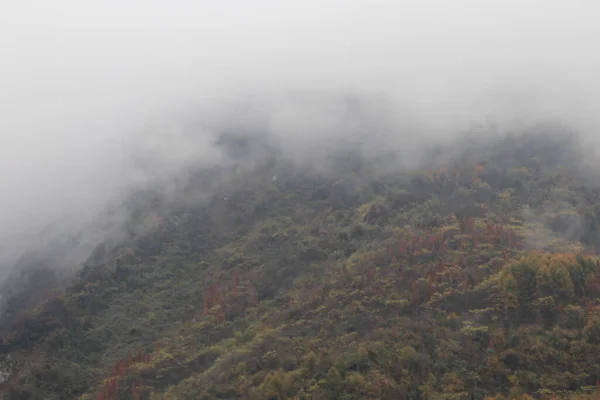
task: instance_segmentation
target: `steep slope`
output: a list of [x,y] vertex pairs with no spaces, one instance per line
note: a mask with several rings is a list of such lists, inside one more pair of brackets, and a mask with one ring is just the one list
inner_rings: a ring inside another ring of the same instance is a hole
[[[461,148],[435,149],[419,169],[399,170],[392,157],[370,158],[342,148],[316,169],[296,165],[274,149],[262,145],[258,158],[227,167],[201,169],[173,196],[139,194],[143,206],[131,216],[131,236],[117,245],[98,249],[66,289],[44,294],[44,300],[24,306],[25,291],[9,300],[1,328],[5,398],[20,399],[216,399],[461,399],[593,396],[600,377],[600,307],[600,264],[595,254],[599,238],[600,189],[590,173],[581,141],[566,132],[551,133],[544,127],[522,135],[475,141]],[[238,160],[246,155],[247,142],[228,139]],[[30,278],[30,290],[38,290],[34,284],[44,277]]]

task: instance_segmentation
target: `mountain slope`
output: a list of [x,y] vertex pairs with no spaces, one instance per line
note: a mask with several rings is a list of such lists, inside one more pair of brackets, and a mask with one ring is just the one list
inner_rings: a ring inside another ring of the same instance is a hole
[[[422,165],[409,170],[397,167],[392,154],[373,158],[342,148],[315,169],[294,164],[276,150],[264,145],[256,159],[228,167],[200,169],[169,199],[157,193],[140,195],[144,206],[131,216],[131,236],[114,247],[99,248],[65,290],[56,291],[28,308],[19,301],[29,292],[9,300],[2,327],[5,399],[232,398],[265,399],[473,399],[534,396],[593,397],[600,373],[597,357],[600,350],[600,265],[597,258],[600,189],[589,170],[583,144],[569,133],[548,134],[543,130],[522,135],[474,141],[464,148],[434,149]],[[42,290],[33,285],[40,277],[29,279],[30,290]]]

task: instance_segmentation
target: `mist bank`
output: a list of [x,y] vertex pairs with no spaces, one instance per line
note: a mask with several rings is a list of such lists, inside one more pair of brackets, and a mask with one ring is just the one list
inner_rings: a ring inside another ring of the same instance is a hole
[[324,161],[331,152],[353,146],[364,157],[379,157],[382,151],[394,156],[390,169],[410,166],[435,156],[422,150],[434,144],[467,143],[472,139],[459,139],[466,129],[480,139],[523,129],[543,120],[559,120],[581,133],[590,149],[596,146],[600,122],[598,114],[600,54],[595,42],[600,5],[554,1],[508,1],[492,4],[468,0],[458,2],[310,1],[295,4],[261,0],[254,3],[180,0],[167,7],[156,1],[90,1],[84,5],[72,0],[45,3],[37,0],[10,4],[0,19],[0,45],[3,49],[0,65],[0,188],[1,271],[6,271],[27,248],[55,247],[57,243],[86,243],[71,261],[54,264],[78,264],[95,244],[107,237],[119,238],[130,210],[123,206],[134,193],[150,188],[172,193],[196,167],[235,164],[216,142],[220,133],[261,136],[296,165],[324,172],[330,166]]
[[357,157],[374,162],[381,173],[399,173],[414,168],[441,166],[465,154],[479,155],[479,150],[507,135],[521,135],[529,131],[550,137],[569,131],[585,142],[591,153],[596,143],[586,129],[574,130],[577,124],[559,114],[527,112],[499,115],[474,118],[468,122],[448,119],[444,128],[439,127],[441,119],[431,121],[391,95],[367,93],[356,90],[344,92],[328,91],[298,91],[267,95],[242,92],[232,98],[200,102],[184,107],[155,114],[117,138],[103,142],[95,149],[74,148],[61,157],[61,163],[32,169],[31,181],[15,175],[13,185],[18,185],[3,198],[4,223],[2,231],[2,279],[10,274],[18,274],[22,267],[43,266],[69,273],[77,270],[100,244],[109,243],[107,250],[130,238],[138,229],[130,216],[135,212],[150,212],[152,205],[135,203],[131,198],[141,198],[143,203],[156,196],[168,203],[192,203],[210,198],[213,192],[196,179],[199,186],[191,190],[194,196],[182,197],[184,190],[199,170],[237,167],[249,169],[262,165],[274,154],[297,169],[318,175],[339,173],[331,163],[332,157]]
[[[524,158],[534,154],[552,157],[557,166],[564,165],[586,173],[589,184],[598,183],[597,158],[584,137],[568,127],[554,121],[530,125],[501,124],[488,121],[466,127],[438,139],[403,121],[397,122],[390,103],[359,96],[343,96],[316,99],[302,97],[297,107],[298,97],[274,107],[233,106],[210,119],[191,118],[187,124],[161,124],[140,130],[136,139],[131,141],[129,160],[110,196],[98,196],[92,203],[68,210],[29,231],[22,229],[21,236],[13,235],[16,245],[6,247],[3,254],[6,273],[18,274],[21,268],[40,267],[58,270],[67,275],[79,269],[100,246],[104,255],[109,255],[112,249],[133,238],[145,235],[154,215],[167,215],[175,209],[190,209],[215,200],[215,195],[226,196],[216,201],[224,201],[239,188],[238,173],[269,170],[280,184],[294,185],[297,177],[311,177],[333,181],[347,179],[354,188],[368,185],[374,179],[403,179],[410,170],[419,169],[432,170],[457,165],[473,165],[492,157],[501,168],[517,168]],[[518,155],[510,139],[525,140],[526,148]],[[547,148],[533,148],[527,137],[540,143],[548,142]]]

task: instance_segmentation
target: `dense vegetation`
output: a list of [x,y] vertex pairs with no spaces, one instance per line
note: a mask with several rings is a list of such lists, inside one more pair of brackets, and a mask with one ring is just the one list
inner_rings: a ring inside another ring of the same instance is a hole
[[318,168],[299,167],[274,149],[264,148],[259,162],[199,170],[175,197],[163,198],[159,192],[140,194],[129,224],[136,227],[124,242],[99,248],[64,289],[50,291],[57,279],[54,272],[39,265],[24,272],[24,291],[12,293],[2,323],[2,389],[6,399],[413,399],[597,398],[600,367],[600,263],[596,255],[600,238],[600,186],[595,183],[581,141],[568,134],[548,134],[543,127],[532,132],[432,151],[421,167],[408,170],[396,168],[393,157],[369,157],[341,148]]

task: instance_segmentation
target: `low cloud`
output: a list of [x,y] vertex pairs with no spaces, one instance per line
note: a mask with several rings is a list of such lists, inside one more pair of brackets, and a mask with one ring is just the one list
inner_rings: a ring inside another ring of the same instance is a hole
[[[373,137],[364,153],[386,147],[403,155],[405,162],[419,157],[415,150],[424,144],[455,141],[458,132],[472,125],[496,123],[486,134],[504,131],[542,119],[558,119],[580,130],[590,145],[597,144],[600,52],[596,43],[600,6],[593,2],[533,1],[482,2],[478,1],[305,1],[296,3],[276,1],[202,1],[180,0],[168,3],[151,0],[53,1],[27,0],[6,5],[0,17],[0,134],[3,142],[0,148],[0,237],[5,270],[23,249],[40,241],[49,225],[63,236],[94,223],[102,211],[122,202],[133,189],[164,181],[194,165],[225,163],[226,157],[214,146],[215,134],[226,131],[253,133],[266,132],[297,162],[311,164],[322,153],[360,137]],[[95,242],[106,231],[101,229],[88,240]]]

